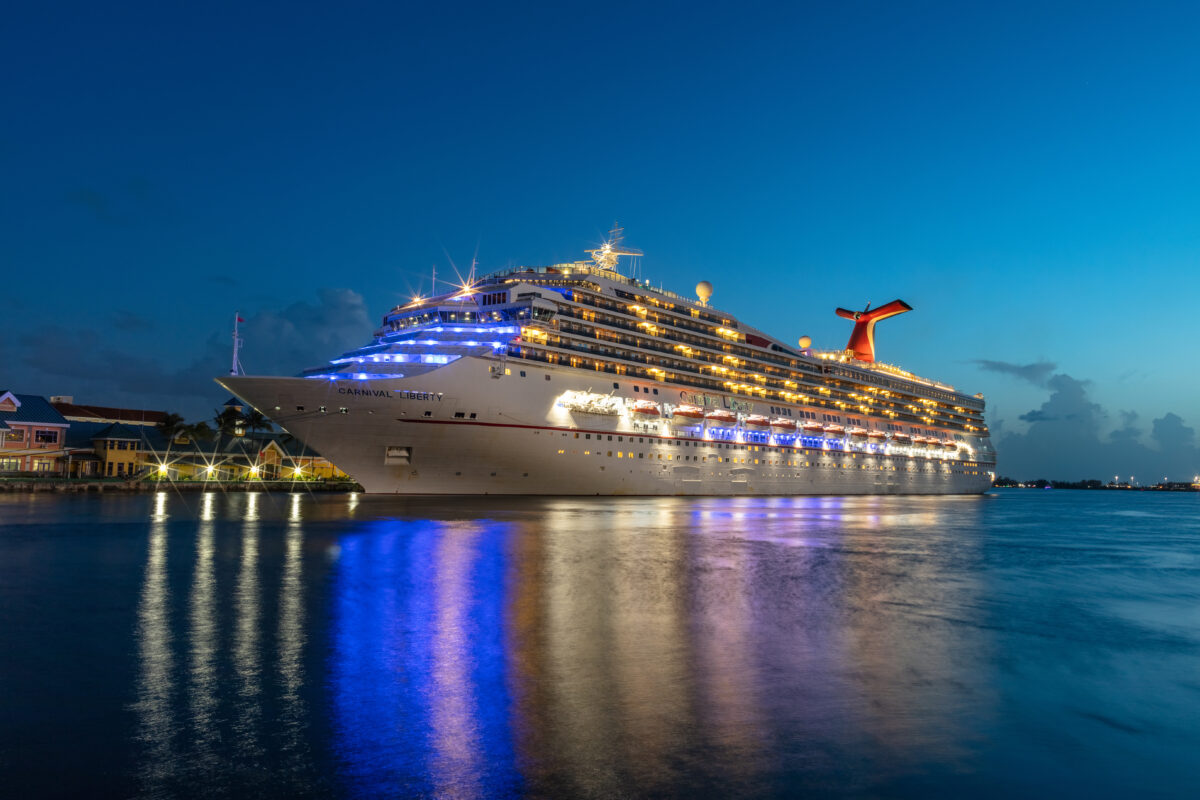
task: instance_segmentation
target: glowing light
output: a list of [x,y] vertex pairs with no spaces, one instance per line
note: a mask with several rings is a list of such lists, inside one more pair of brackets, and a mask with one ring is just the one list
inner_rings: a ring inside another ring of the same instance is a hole
[[158,471],[160,475],[164,475],[168,474],[168,465],[164,463],[159,465]]
[[255,465],[250,467],[249,473],[251,477],[258,477],[260,470],[259,466]]

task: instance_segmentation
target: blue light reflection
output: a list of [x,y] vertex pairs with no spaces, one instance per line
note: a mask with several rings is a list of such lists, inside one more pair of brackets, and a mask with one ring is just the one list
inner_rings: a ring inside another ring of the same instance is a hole
[[343,539],[336,571],[334,594],[335,631],[330,665],[332,702],[338,755],[357,792],[369,796],[484,796],[503,786],[516,792],[520,781],[510,738],[510,701],[504,646],[504,528],[484,522],[465,523],[380,521],[364,533]]

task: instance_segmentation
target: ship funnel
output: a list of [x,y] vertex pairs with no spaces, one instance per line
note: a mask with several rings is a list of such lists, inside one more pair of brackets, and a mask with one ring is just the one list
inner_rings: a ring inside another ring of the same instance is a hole
[[870,305],[860,313],[837,307],[835,314],[841,317],[856,321],[846,349],[851,352],[855,359],[866,362],[874,362],[874,325],[879,321],[912,310],[911,306],[898,299],[870,311]]

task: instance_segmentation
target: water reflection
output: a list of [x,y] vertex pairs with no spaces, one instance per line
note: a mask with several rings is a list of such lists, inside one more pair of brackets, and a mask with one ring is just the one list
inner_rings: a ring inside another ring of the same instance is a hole
[[241,532],[241,558],[234,591],[235,607],[235,628],[232,659],[237,681],[238,704],[233,726],[238,749],[244,756],[255,758],[260,752],[259,730],[262,713],[260,694],[262,690],[260,639],[260,592],[258,578],[258,564],[260,527],[258,507],[261,495],[251,493],[246,495],[247,504]]
[[[777,790],[765,777],[784,753],[853,782],[843,754],[862,747],[878,749],[883,759],[910,762],[921,748],[948,747],[959,703],[945,700],[961,667],[947,660],[946,627],[927,626],[891,612],[888,604],[933,601],[921,593],[944,578],[936,564],[948,536],[937,533],[942,506],[838,498],[695,500],[667,499],[612,505],[599,515],[593,502],[541,500],[537,516],[516,514],[510,523],[446,520],[380,521],[344,540],[338,565],[333,676],[340,752],[359,789],[372,793],[399,790],[449,796],[495,795],[498,786],[518,786],[538,794],[671,794],[687,788],[750,793]],[[898,546],[881,535],[899,529],[932,531],[921,543]],[[962,584],[954,590],[967,605],[977,588]]]
[[[275,589],[262,582],[264,499],[254,494],[228,496],[210,492],[194,498],[173,498],[161,492],[154,501],[137,631],[139,668],[138,699],[133,707],[145,747],[139,770],[143,792],[149,796],[186,795],[221,776],[238,775],[244,791],[287,794],[311,785],[313,768],[305,734],[310,725],[305,683],[304,650],[307,639],[303,586],[303,504],[298,496],[291,502],[283,536],[277,595],[277,619],[268,619],[263,603]],[[178,621],[173,623],[167,566],[169,517],[182,564],[188,568],[186,602]],[[273,777],[262,770],[264,759],[274,764],[276,757],[284,769]]]
[[167,577],[167,518],[165,492],[156,496],[149,534],[149,542],[143,586],[138,611],[138,626],[137,631],[139,671],[135,709],[138,719],[138,740],[144,749],[139,777],[144,793],[158,794],[167,783],[176,762],[175,753],[176,724],[172,709],[175,674],[169,618],[169,591]]
[[[138,612],[137,720],[144,751],[138,769],[146,795],[168,794],[233,774],[240,791],[281,797],[304,793],[437,797],[770,794],[784,792],[795,773],[818,774],[838,791],[872,792],[872,784],[855,765],[869,759],[875,775],[901,774],[932,752],[952,761],[965,753],[963,720],[985,717],[993,703],[976,671],[989,656],[981,623],[970,648],[955,638],[955,626],[979,623],[981,586],[965,577],[979,544],[960,535],[976,508],[944,500],[807,498],[588,500],[393,502],[370,498],[208,494],[191,498],[155,497]],[[177,620],[172,621],[168,551],[179,580]]]
[[306,754],[303,736],[306,714],[306,709],[302,694],[304,679],[303,651],[306,640],[302,569],[303,535],[302,495],[294,493],[291,497],[286,534],[283,574],[280,584],[278,603],[278,658],[277,662],[281,707],[279,718],[281,745],[289,772],[296,773],[302,765]]
[[215,571],[215,519],[213,495],[206,493],[195,535],[195,557],[188,606],[188,634],[187,641],[189,654],[188,689],[188,715],[192,731],[191,739],[193,751],[189,758],[197,770],[205,772],[215,769],[219,764],[217,719],[218,689],[216,662],[220,620],[216,616],[217,589]]

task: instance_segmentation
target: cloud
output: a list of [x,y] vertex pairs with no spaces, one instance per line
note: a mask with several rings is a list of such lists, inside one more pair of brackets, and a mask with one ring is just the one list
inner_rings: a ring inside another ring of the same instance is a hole
[[973,361],[984,370],[1011,375],[1039,386],[1045,385],[1048,377],[1056,368],[1056,364],[1049,362],[1039,362],[1023,365],[1000,361],[981,359]]
[[1022,479],[1044,478],[1076,480],[1086,478],[1108,479],[1117,474],[1125,478],[1133,474],[1145,482],[1155,482],[1165,475],[1175,480],[1189,479],[1200,471],[1200,450],[1194,446],[1195,433],[1177,414],[1170,412],[1152,422],[1152,438],[1158,446],[1152,448],[1140,442],[1141,431],[1136,425],[1139,416],[1133,411],[1120,411],[1120,426],[1103,437],[1101,432],[1109,416],[1102,406],[1092,401],[1088,394],[1090,383],[1059,372],[1044,381],[1051,394],[1040,407],[1020,415],[1020,419],[1030,423],[1026,433],[995,433],[999,472]]
[[1151,435],[1154,440],[1164,452],[1175,452],[1192,448],[1195,437],[1194,429],[1185,425],[1180,417],[1173,413],[1167,413],[1164,417],[1153,421]]
[[[57,326],[47,326],[29,333],[20,342],[20,373],[11,376],[24,392],[73,395],[81,402],[176,411],[191,419],[207,418],[226,395],[212,379],[228,374],[231,352],[228,332],[212,333],[194,353],[164,359],[103,344],[112,340],[96,331],[78,330],[66,331]],[[375,327],[361,295],[348,289],[330,288],[318,290],[316,302],[296,302],[280,311],[266,310],[248,315],[240,331],[245,341],[241,359],[246,371],[255,374],[291,375],[368,341]]]

